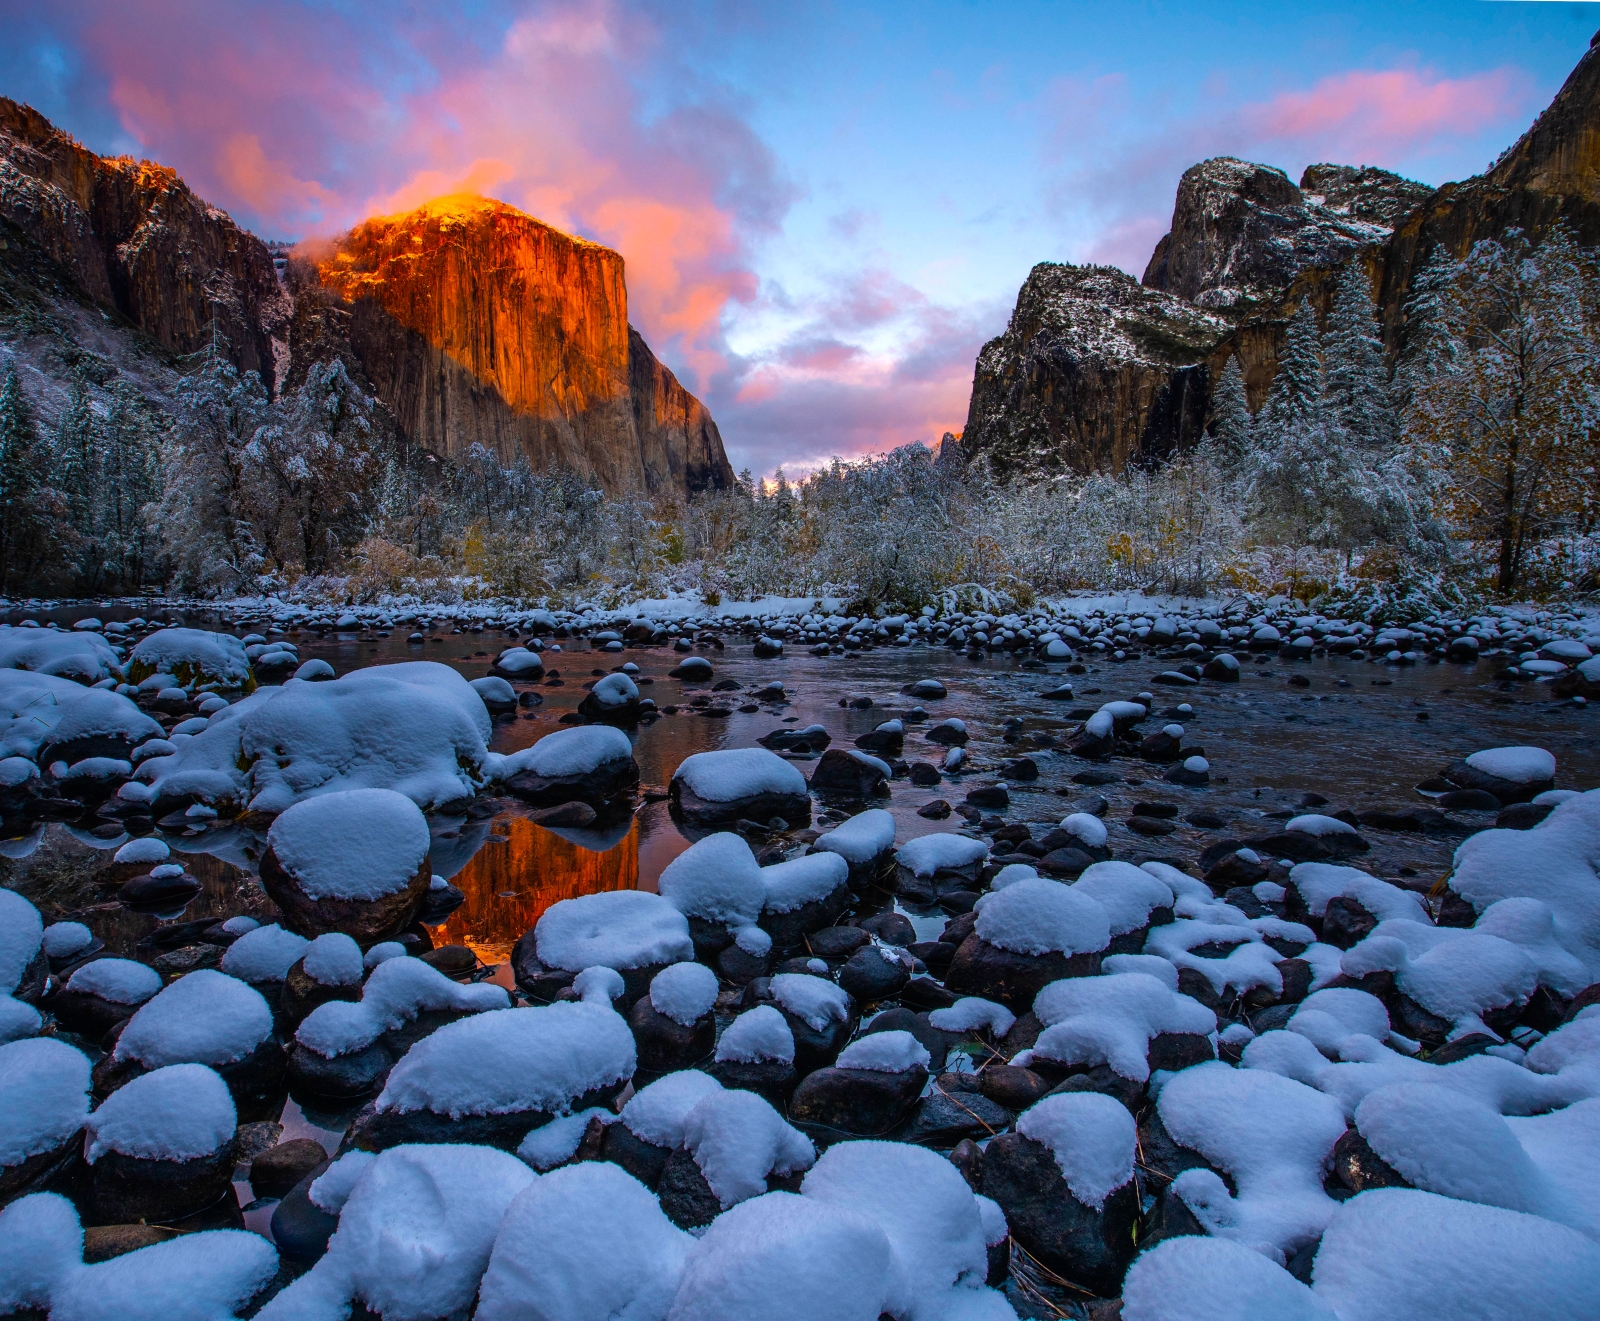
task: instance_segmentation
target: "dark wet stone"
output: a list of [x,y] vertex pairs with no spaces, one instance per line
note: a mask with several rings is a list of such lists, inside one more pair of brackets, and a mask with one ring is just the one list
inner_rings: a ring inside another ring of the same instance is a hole
[[1101,952],[1093,952],[1068,956],[1059,952],[1037,955],[1018,954],[992,945],[974,932],[961,943],[945,979],[947,989],[958,995],[973,995],[999,1002],[1019,1013],[1029,1008],[1038,992],[1051,981],[1067,977],[1095,975],[1100,971]]
[[937,1148],[953,1147],[965,1139],[986,1140],[1005,1130],[1016,1118],[1011,1111],[984,1095],[970,1092],[950,1093],[936,1088],[918,1103],[910,1126],[904,1135],[906,1141]]
[[853,1136],[877,1136],[888,1132],[901,1122],[920,1095],[929,1075],[926,1069],[918,1068],[899,1073],[860,1069],[831,1067],[815,1070],[803,1079],[789,1102],[790,1121]]
[[939,700],[947,696],[946,686],[937,679],[925,678],[904,686],[901,692],[920,701]]
[[708,1057],[715,1045],[716,1029],[714,1015],[709,1012],[688,1026],[656,1011],[647,994],[639,998],[628,1013],[628,1021],[636,1042],[638,1069],[649,1072],[664,1073],[691,1067]]
[[1378,918],[1370,912],[1354,897],[1341,895],[1331,898],[1326,905],[1322,920],[1321,939],[1324,943],[1348,950],[1368,936],[1378,923]]
[[964,797],[967,805],[986,810],[1002,810],[1009,806],[1010,800],[1008,790],[1002,785],[988,785],[974,788]]
[[[374,1102],[369,1102],[353,1121],[340,1150],[379,1151],[409,1143],[461,1143],[486,1145],[513,1152],[530,1131],[549,1122],[553,1115],[532,1108],[507,1113],[453,1117],[422,1110],[405,1112],[377,1110]],[[572,1098],[562,1112],[568,1113],[599,1106],[609,1106],[626,1083],[623,1079]]]
[[956,951],[956,946],[942,941],[923,941],[914,943],[907,947],[908,952],[920,960],[934,975],[942,975],[947,969]]
[[375,900],[312,899],[280,864],[269,845],[260,858],[260,882],[281,911],[283,926],[309,938],[333,932],[348,934],[364,947],[393,936],[413,920],[431,884],[432,867],[424,858],[417,872],[403,889]]
[[234,1146],[231,1136],[215,1153],[186,1160],[167,1160],[130,1156],[114,1151],[103,1152],[89,1167],[90,1197],[95,1218],[104,1223],[162,1222],[180,1219],[213,1205],[229,1190],[234,1166]]
[[735,985],[745,985],[757,978],[767,975],[771,961],[771,954],[755,955],[749,953],[736,944],[730,943],[716,955],[717,971],[721,977]]
[[904,734],[903,729],[885,728],[880,727],[858,736],[854,741],[856,747],[875,756],[892,758],[900,756],[903,750]]
[[582,828],[594,823],[599,815],[589,803],[581,801],[569,801],[527,812],[528,819],[536,824],[549,828]]
[[312,1139],[302,1138],[278,1144],[255,1156],[250,1165],[250,1184],[257,1197],[282,1198],[311,1171],[326,1162],[327,1154],[321,1144]]
[[1472,767],[1464,759],[1453,763],[1444,770],[1443,778],[1459,789],[1480,790],[1492,795],[1503,805],[1526,802],[1554,787],[1553,779],[1523,784],[1502,779]]
[[54,1015],[60,1025],[69,1031],[97,1041],[114,1026],[128,1019],[141,1006],[121,1004],[90,993],[63,989],[45,998],[40,1004],[40,1008]]
[[1221,998],[1207,977],[1200,971],[1190,968],[1179,968],[1179,992],[1189,996],[1216,1012],[1222,1008]]
[[[1094,1092],[1108,1096],[1122,1104],[1136,1114],[1145,1100],[1145,1084],[1123,1077],[1105,1064],[1088,1067],[1077,1066],[1051,1088],[1050,1095]],[[1034,1068],[1042,1072],[1049,1072],[1052,1062],[1046,1059],[1036,1059]]]
[[181,907],[191,901],[202,889],[200,882],[186,872],[175,876],[157,877],[149,874],[137,877],[125,883],[118,891],[118,900],[129,907],[159,911]]
[[920,1012],[927,1012],[948,1007],[956,1002],[957,997],[930,976],[913,976],[899,994],[899,1000],[902,1005]]
[[54,1147],[28,1157],[15,1165],[0,1166],[0,1207],[25,1194],[39,1191],[62,1171],[75,1164],[81,1157],[83,1149],[83,1135],[80,1129]]
[[87,1265],[97,1264],[155,1244],[167,1241],[178,1236],[178,1230],[140,1223],[88,1226],[84,1232],[83,1262]]
[[1175,1072],[1215,1058],[1215,1052],[1208,1037],[1200,1034],[1162,1032],[1150,1038],[1147,1054],[1148,1066],[1152,1072],[1159,1070]]
[[1139,1242],[1140,1251],[1145,1251],[1159,1243],[1179,1236],[1205,1236],[1205,1229],[1183,1201],[1168,1186],[1157,1195],[1155,1203],[1147,1217]]
[[416,957],[445,975],[459,980],[472,973],[477,968],[477,956],[469,947],[462,945],[445,945],[424,952]]
[[1030,1069],[1013,1065],[995,1064],[984,1068],[978,1075],[980,1089],[984,1095],[1000,1105],[1018,1112],[1027,1109],[1050,1090],[1051,1084]]
[[823,753],[813,773],[810,783],[812,790],[838,798],[865,799],[875,796],[881,786],[886,785],[886,777],[878,766],[840,749],[831,749]]
[[871,941],[871,935],[867,930],[853,926],[833,926],[811,933],[805,942],[812,954],[830,961],[842,961]]
[[327,1213],[310,1201],[309,1187],[331,1162],[325,1162],[306,1174],[279,1202],[271,1217],[271,1234],[280,1254],[302,1264],[312,1263],[325,1253],[327,1244],[338,1224],[338,1215]]
[[838,983],[859,1002],[868,1004],[891,998],[910,980],[910,970],[897,959],[888,957],[876,946],[867,946],[854,953],[839,970]]
[[925,1012],[917,1012],[907,1007],[895,1007],[878,1014],[862,1033],[862,1037],[888,1031],[907,1031],[930,1053],[930,1070],[937,1072],[945,1067],[948,1048],[952,1040],[957,1039],[958,1034],[950,1034],[932,1026]]
[[942,777],[939,768],[930,763],[918,761],[911,764],[909,775],[910,781],[915,787],[931,787],[940,783]]
[[1355,1127],[1350,1127],[1336,1143],[1332,1155],[1333,1173],[1345,1187],[1358,1194],[1373,1188],[1406,1188],[1412,1186],[1374,1151]]
[[599,1149],[599,1158],[617,1164],[649,1188],[656,1189],[672,1150],[643,1140],[629,1130],[625,1124],[619,1122],[603,1126]]
[[916,810],[917,814],[926,819],[940,820],[947,819],[952,813],[951,805],[945,799],[935,799]]
[[1481,1033],[1472,1033],[1447,1042],[1428,1054],[1427,1063],[1446,1065],[1483,1053],[1492,1045],[1498,1044],[1494,1037]]
[[316,1007],[334,1000],[357,1001],[360,997],[361,987],[359,983],[345,986],[330,986],[316,981],[305,972],[303,958],[292,964],[284,978],[279,995],[279,1007],[282,1020],[289,1030],[297,1027]]
[[1076,844],[1052,849],[1034,863],[1038,870],[1050,875],[1075,878],[1098,860],[1087,851]]
[[684,1229],[698,1228],[709,1225],[722,1211],[720,1202],[691,1154],[686,1149],[678,1148],[667,1158],[658,1186],[661,1209],[673,1223]]
[[782,1113],[799,1080],[799,1074],[793,1064],[775,1060],[758,1062],[714,1061],[702,1066],[703,1071],[715,1078],[725,1087],[752,1091],[762,1096]]
[[801,945],[810,933],[831,927],[844,913],[851,903],[851,879],[849,875],[828,895],[783,913],[764,910],[758,923],[772,938],[775,949],[791,949]]
[[1503,829],[1528,830],[1541,823],[1554,809],[1554,804],[1519,803],[1508,806],[1498,813],[1494,827]]
[[1436,800],[1442,808],[1448,811],[1485,811],[1500,812],[1502,808],[1501,800],[1493,793],[1485,790],[1472,788],[1473,789],[1454,789],[1444,793]]
[[1102,1297],[1116,1297],[1135,1248],[1134,1231],[1139,1212],[1139,1195],[1132,1181],[1111,1193],[1100,1211],[1076,1201],[1049,1147],[1016,1133],[1006,1133],[988,1143],[983,1160],[983,1193],[1002,1206],[1013,1238],[1046,1268]]
[[873,915],[858,922],[860,928],[888,944],[903,947],[915,942],[915,930],[910,920],[905,915],[891,910]]
[[1144,815],[1134,815],[1127,822],[1127,828],[1135,833],[1146,836],[1163,836],[1173,834],[1177,828],[1174,822]]
[[805,826],[811,819],[811,802],[808,794],[761,793],[715,803],[700,799],[677,777],[669,785],[669,809],[677,817],[693,825],[705,827],[729,826],[741,819],[766,822],[779,817],[791,827]]

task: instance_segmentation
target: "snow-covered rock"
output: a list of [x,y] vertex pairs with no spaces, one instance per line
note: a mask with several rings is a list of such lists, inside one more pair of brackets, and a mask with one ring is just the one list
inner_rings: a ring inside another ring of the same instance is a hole
[[129,653],[128,664],[129,681],[137,685],[154,674],[171,675],[183,686],[215,684],[225,688],[243,688],[253,683],[249,659],[240,640],[233,635],[188,628],[177,627],[158,630],[145,638]]
[[778,816],[796,826],[810,820],[810,802],[805,778],[793,764],[764,748],[743,748],[697,753],[685,758],[673,775],[669,790],[673,806],[687,821],[704,826],[727,824],[742,818],[764,822]]

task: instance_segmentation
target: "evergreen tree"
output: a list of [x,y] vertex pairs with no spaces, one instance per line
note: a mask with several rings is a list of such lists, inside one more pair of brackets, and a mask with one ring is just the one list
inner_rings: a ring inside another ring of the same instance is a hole
[[144,584],[153,557],[148,511],[161,495],[156,443],[137,396],[125,383],[118,383],[104,429],[104,448],[98,464],[103,477],[97,496],[109,575],[122,590],[135,590]]
[[1243,374],[1237,356],[1231,356],[1219,379],[1213,397],[1210,433],[1227,459],[1236,460],[1248,450],[1253,420],[1249,410]]
[[1315,311],[1309,299],[1305,299],[1291,320],[1266,407],[1267,421],[1271,427],[1280,431],[1288,427],[1311,423],[1319,419],[1322,411],[1325,381],[1321,350],[1321,339]]
[[77,591],[88,595],[100,591],[106,577],[105,512],[105,476],[102,469],[97,423],[91,408],[86,380],[81,372],[74,377],[68,404],[58,421],[53,447],[54,484],[64,501],[65,521],[59,532],[66,565],[74,577]]
[[0,391],[0,591],[7,590],[13,577],[29,572],[32,551],[39,537],[35,500],[41,483],[41,459],[36,426],[21,385],[14,361],[10,361]]
[[1378,336],[1377,315],[1366,273],[1360,262],[1352,260],[1340,278],[1322,344],[1326,375],[1326,400],[1331,424],[1342,443],[1373,452],[1393,443],[1398,431],[1386,381],[1382,346]]

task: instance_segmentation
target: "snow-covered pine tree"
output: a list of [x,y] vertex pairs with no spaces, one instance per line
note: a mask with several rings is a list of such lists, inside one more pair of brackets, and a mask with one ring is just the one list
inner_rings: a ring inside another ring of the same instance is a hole
[[1304,299],[1289,323],[1284,349],[1280,355],[1266,407],[1266,421],[1272,429],[1279,430],[1289,426],[1313,422],[1322,412],[1325,389],[1325,377],[1321,351],[1321,339],[1315,311],[1308,299]]
[[1340,277],[1322,343],[1326,382],[1326,401],[1330,422],[1343,444],[1372,452],[1392,444],[1397,434],[1396,418],[1389,395],[1375,307],[1364,265],[1353,259]]
[[1253,419],[1249,411],[1243,374],[1237,356],[1231,356],[1219,379],[1213,396],[1210,432],[1222,455],[1231,460],[1236,460],[1248,450]]
[[64,563],[80,592],[94,593],[101,589],[107,570],[104,532],[105,484],[98,432],[99,426],[91,407],[87,383],[81,372],[74,377],[68,402],[59,419],[53,443],[53,484],[65,501],[65,521],[59,531]]
[[160,496],[158,453],[151,427],[138,398],[126,384],[118,382],[104,427],[104,442],[100,462],[102,480],[97,499],[104,539],[108,574],[124,591],[143,586],[155,549],[146,512]]
[[0,384],[0,590],[6,590],[12,577],[28,570],[40,531],[35,501],[42,479],[42,460],[37,429],[13,360],[8,363],[4,380]]

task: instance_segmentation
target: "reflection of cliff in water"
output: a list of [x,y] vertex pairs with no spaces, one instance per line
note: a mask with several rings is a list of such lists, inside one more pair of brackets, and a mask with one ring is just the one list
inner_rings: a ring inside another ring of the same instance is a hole
[[431,929],[435,943],[467,944],[485,964],[505,963],[515,942],[556,902],[588,894],[637,887],[639,842],[637,822],[630,822],[620,840],[604,852],[592,850],[512,814],[497,822],[492,835],[451,880],[467,898],[443,926]]

